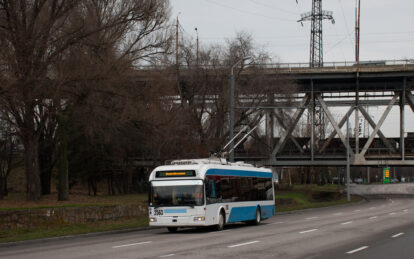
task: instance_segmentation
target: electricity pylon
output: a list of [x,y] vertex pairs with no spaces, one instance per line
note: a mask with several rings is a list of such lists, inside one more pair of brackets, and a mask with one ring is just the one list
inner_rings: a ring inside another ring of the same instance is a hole
[[334,13],[331,11],[326,11],[322,10],[322,0],[312,0],[312,10],[313,11],[301,14],[301,19],[296,22],[301,22],[306,21],[311,21],[311,28],[310,51],[310,67],[323,67],[323,48],[322,27],[322,22],[324,19],[331,20],[334,25],[335,21],[332,15]]

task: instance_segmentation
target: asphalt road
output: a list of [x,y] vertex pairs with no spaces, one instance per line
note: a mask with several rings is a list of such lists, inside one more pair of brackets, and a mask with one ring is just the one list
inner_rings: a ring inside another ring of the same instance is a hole
[[377,258],[413,258],[414,252],[414,199],[378,199],[360,203],[334,207],[301,211],[287,214],[279,214],[257,226],[248,226],[244,224],[236,224],[227,226],[224,231],[218,232],[207,229],[184,229],[176,233],[171,234],[164,228],[146,230],[123,233],[32,242],[9,246],[0,245],[0,258],[28,258],[32,259],[41,258]]

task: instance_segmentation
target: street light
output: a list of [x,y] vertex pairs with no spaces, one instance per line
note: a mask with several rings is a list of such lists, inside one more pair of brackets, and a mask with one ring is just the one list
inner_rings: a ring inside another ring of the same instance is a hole
[[[240,59],[233,64],[231,68],[230,75],[230,127],[229,140],[233,140],[234,122],[234,84],[235,86],[234,79],[234,74],[233,70],[240,62],[244,62],[244,61],[252,58],[249,56]],[[230,157],[229,158],[230,162],[234,162],[234,151],[230,153]],[[234,146],[234,142],[235,141],[231,141],[230,146],[230,150],[232,150]]]

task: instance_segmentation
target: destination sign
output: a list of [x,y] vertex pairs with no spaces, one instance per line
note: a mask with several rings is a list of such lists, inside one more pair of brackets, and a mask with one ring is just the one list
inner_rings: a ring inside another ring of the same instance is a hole
[[188,170],[184,171],[157,171],[156,173],[156,177],[159,178],[177,177],[192,177],[196,176],[196,172],[193,170]]

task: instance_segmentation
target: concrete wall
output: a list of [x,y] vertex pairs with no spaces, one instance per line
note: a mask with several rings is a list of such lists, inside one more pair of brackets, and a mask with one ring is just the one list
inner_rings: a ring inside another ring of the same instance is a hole
[[56,208],[32,209],[9,211],[0,211],[0,230],[4,229],[34,228],[41,227],[52,227],[60,225],[75,224],[80,224],[90,222],[121,219],[125,218],[142,217],[147,215],[147,207],[143,205],[118,205],[116,206],[100,206],[88,207],[66,208]]

